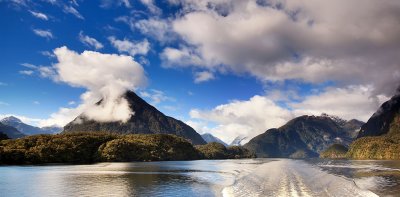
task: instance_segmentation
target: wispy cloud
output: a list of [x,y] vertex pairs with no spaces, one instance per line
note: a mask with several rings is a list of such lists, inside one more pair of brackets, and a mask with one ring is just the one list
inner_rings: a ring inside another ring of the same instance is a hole
[[0,100],[0,105],[7,106],[9,106],[11,104],[1,101]]
[[103,44],[98,41],[94,38],[90,37],[86,35],[84,35],[83,31],[80,31],[79,36],[79,40],[84,44],[90,47],[92,47],[96,49],[97,50],[101,49],[102,47],[103,49]]
[[140,96],[144,97],[142,98],[146,98],[150,99],[150,103],[154,105],[156,105],[164,101],[175,101],[175,99],[166,95],[165,92],[164,92],[160,90],[152,89],[149,91],[143,91],[139,92]]
[[27,76],[33,75],[34,71],[30,70],[22,70],[18,72],[23,75],[29,75]]
[[64,12],[70,14],[71,14],[80,19],[84,20],[84,18],[75,8],[71,6],[67,6],[65,5],[63,9]]
[[126,7],[126,8],[130,8],[132,7],[129,0],[102,0],[100,6],[100,7],[104,8],[108,8],[115,5],[116,6],[122,6],[122,5]]
[[47,20],[49,19],[47,15],[43,13],[39,12],[31,11],[29,11],[33,16],[40,19],[48,21]]
[[0,82],[0,86],[8,86],[8,84],[3,82]]
[[48,39],[52,39],[54,37],[51,31],[49,30],[37,29],[33,29],[33,32],[37,35],[41,37],[47,38]]

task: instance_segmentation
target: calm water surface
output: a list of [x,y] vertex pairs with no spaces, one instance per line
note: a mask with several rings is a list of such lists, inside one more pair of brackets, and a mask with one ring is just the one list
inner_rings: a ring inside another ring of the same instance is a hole
[[102,163],[91,165],[22,166],[0,166],[0,196],[121,196],[377,196],[400,196],[400,161],[352,161],[330,160],[301,160],[279,159],[247,159],[245,160],[219,160],[181,161],[134,163]]

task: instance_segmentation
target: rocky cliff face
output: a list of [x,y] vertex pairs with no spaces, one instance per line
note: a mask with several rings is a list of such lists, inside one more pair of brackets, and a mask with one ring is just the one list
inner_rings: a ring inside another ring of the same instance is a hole
[[139,134],[174,134],[182,137],[188,140],[194,144],[203,144],[207,143],[203,139],[194,129],[182,122],[171,117],[166,116],[154,107],[150,105],[138,96],[133,91],[128,91],[125,96],[134,114],[127,123],[115,122],[100,122],[89,120],[82,114],[73,121],[65,126],[63,133],[80,132],[108,132],[126,134],[130,133]]
[[301,116],[290,121],[282,127],[275,129],[269,129],[264,133],[250,140],[245,146],[248,149],[255,152],[258,157],[289,157],[296,158],[315,157],[329,146],[335,143],[346,144],[346,145],[350,144],[353,139],[355,127],[360,126],[362,122],[353,120],[349,121],[345,121],[343,120],[339,121],[328,116]]
[[[367,122],[367,123],[362,126],[360,131],[358,135],[358,139],[359,138],[367,136],[378,136],[389,133],[390,129],[396,126],[396,122],[399,123],[398,116],[399,118],[400,110],[400,94],[397,95],[393,96],[390,100],[382,104],[380,108],[377,110]],[[393,132],[400,132],[400,131],[394,129]]]

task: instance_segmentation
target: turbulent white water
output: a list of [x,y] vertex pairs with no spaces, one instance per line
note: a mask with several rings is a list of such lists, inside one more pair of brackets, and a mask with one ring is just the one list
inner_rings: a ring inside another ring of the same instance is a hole
[[224,188],[222,192],[224,197],[235,196],[243,196],[247,197],[252,196],[290,196],[294,197],[299,196],[336,196],[340,197],[345,196],[350,196],[354,197],[361,196],[378,196],[369,190],[362,189],[355,184],[354,181],[327,173],[318,168],[299,160],[282,159],[265,163],[260,165],[252,171],[242,175],[237,179],[233,185]]

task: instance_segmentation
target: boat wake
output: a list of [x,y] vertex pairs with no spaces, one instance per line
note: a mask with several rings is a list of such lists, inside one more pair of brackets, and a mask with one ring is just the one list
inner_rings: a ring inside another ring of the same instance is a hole
[[350,196],[354,197],[359,196],[378,196],[370,191],[360,188],[351,180],[330,174],[301,160],[283,159],[262,164],[252,171],[244,175],[239,176],[233,185],[224,188],[221,194],[225,197],[234,196],[294,196],[339,196]]

